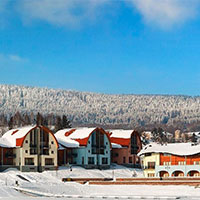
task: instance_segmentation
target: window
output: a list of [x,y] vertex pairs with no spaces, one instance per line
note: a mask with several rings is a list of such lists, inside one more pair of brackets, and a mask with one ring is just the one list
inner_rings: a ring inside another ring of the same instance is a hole
[[45,131],[42,129],[40,129],[40,147],[43,148],[48,148],[49,146],[49,133]]
[[40,155],[49,155],[49,149],[40,149]]
[[199,165],[200,163],[199,161],[194,161],[194,165]]
[[28,140],[26,140],[25,143],[28,143]]
[[82,157],[82,165],[84,165],[84,157]]
[[153,155],[150,153],[145,153],[146,158],[147,157]]
[[167,165],[165,166],[171,165],[171,162],[163,162],[163,165]]
[[108,154],[108,151],[106,151],[106,154]]
[[134,133],[133,135],[132,133],[131,140],[131,154],[137,154],[139,149],[138,145],[138,141],[136,133]]
[[88,164],[94,164],[94,157],[88,157]]
[[37,144],[37,137],[36,139],[37,135],[37,129],[35,129],[31,131],[30,134],[30,147],[31,147],[35,148]]
[[53,140],[52,142],[51,140],[51,144],[54,144]]
[[108,158],[102,158],[102,164],[108,164]]
[[126,163],[126,157],[123,157],[123,163]]
[[54,151],[51,151],[51,154],[54,154]]
[[88,150],[88,153],[90,153],[90,150]]
[[90,144],[90,141],[88,141],[88,144]]
[[30,148],[30,155],[34,155],[37,154],[37,149],[33,148]]
[[148,169],[155,169],[155,162],[148,162]]
[[92,154],[105,154],[104,149],[107,147],[104,144],[104,135],[105,134],[101,133],[101,131],[97,129],[97,130],[93,132],[91,138],[92,150]]
[[154,177],[156,175],[153,173],[148,173],[148,177]]
[[117,153],[113,153],[112,151],[112,156],[114,157],[118,157],[120,155]]
[[25,158],[25,165],[34,165],[34,158]]
[[179,160],[178,165],[185,165],[187,163],[184,161],[180,161]]
[[129,163],[132,163],[132,157],[129,157]]
[[28,150],[25,150],[25,153],[28,153]]
[[54,165],[53,159],[51,158],[45,158],[45,165]]

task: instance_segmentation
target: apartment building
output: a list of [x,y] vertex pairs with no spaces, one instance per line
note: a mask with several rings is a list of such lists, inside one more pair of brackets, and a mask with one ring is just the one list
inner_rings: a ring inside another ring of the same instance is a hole
[[162,145],[153,143],[148,145],[144,147],[138,155],[141,157],[141,162],[144,172],[144,176],[147,177],[177,177],[200,176],[200,146],[199,144],[187,143],[180,143],[166,144]]
[[2,171],[7,168],[12,167],[17,168],[22,171],[36,171],[41,172],[45,170],[52,170],[57,168],[57,160],[58,144],[56,139],[51,131],[47,128],[43,126],[27,126],[29,127],[24,127],[10,130],[4,134],[0,140],[0,152],[1,150],[0,158],[1,162],[0,163],[0,170]]

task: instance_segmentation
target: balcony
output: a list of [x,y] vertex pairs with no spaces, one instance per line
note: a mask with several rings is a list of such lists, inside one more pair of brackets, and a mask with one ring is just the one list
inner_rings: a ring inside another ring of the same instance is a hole
[[37,145],[35,144],[30,144],[30,148],[37,148]]
[[92,145],[92,148],[103,149],[107,148],[106,147],[105,145],[97,146],[99,145]]
[[143,166],[144,171],[146,169],[155,169],[155,166]]
[[41,143],[40,148],[46,149],[49,149],[50,148],[49,144],[42,144]]
[[182,171],[187,170],[195,170],[199,171],[198,170],[200,171],[200,165],[158,165],[157,167],[156,165],[156,170],[160,171],[164,170],[162,171],[173,171],[177,170],[175,171],[180,170]]
[[28,165],[29,166],[33,166],[34,164],[34,162],[29,162],[24,164],[27,166]]
[[37,154],[37,149],[35,148],[31,148],[30,151],[30,155],[34,155]]
[[155,167],[156,176],[158,176],[160,171],[164,171],[168,172],[171,177],[171,174],[176,171],[182,171],[186,177],[188,173],[188,172],[193,171],[200,171],[200,165],[159,165]]
[[5,156],[7,158],[16,158],[16,154],[10,153],[6,153]]

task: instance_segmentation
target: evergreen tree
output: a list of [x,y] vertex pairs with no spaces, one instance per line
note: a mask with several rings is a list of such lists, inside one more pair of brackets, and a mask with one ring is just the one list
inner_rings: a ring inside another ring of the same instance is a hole
[[62,120],[60,116],[56,116],[55,130],[56,131],[60,130],[61,128],[62,130]]
[[63,115],[62,118],[62,128],[71,128],[71,124],[69,120],[67,119],[66,115]]
[[39,125],[43,125],[44,121],[43,116],[38,112],[36,119],[36,123],[39,127]]
[[11,116],[9,121],[8,124],[9,129],[13,129],[14,125],[13,117]]
[[192,142],[196,143],[197,142],[197,138],[194,132],[191,139]]

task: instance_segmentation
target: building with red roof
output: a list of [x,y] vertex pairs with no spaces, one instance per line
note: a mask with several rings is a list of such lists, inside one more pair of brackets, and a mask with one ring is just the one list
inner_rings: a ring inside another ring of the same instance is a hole
[[61,130],[54,134],[57,139],[59,144],[59,151],[58,155],[59,161],[59,165],[74,164],[82,166],[86,168],[109,168],[110,166],[110,155],[111,147],[110,138],[108,133],[104,131],[104,129],[96,127],[97,128],[87,128],[83,127],[85,128],[77,128],[65,129]]
[[132,167],[140,167],[140,159],[137,155],[141,149],[142,147],[142,143],[139,135],[137,131],[131,130],[110,130],[109,133],[112,146],[112,152],[111,159],[113,163],[116,163],[120,165],[124,165]]
[[27,126],[29,127],[24,127],[10,130],[5,133],[0,140],[0,157],[1,171],[9,167],[15,167],[23,171],[38,171],[40,172],[44,170],[49,169],[48,170],[57,168],[57,157],[58,143],[52,132],[47,128],[43,126]]

